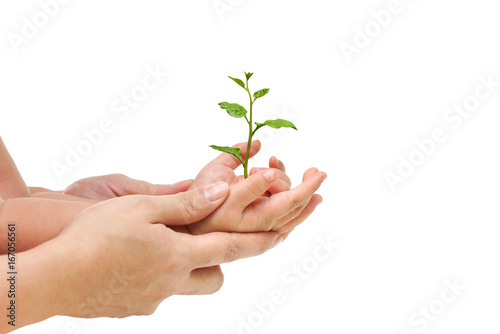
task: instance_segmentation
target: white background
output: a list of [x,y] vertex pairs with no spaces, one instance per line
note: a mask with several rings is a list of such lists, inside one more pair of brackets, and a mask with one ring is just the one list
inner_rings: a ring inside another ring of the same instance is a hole
[[[22,329],[18,333],[387,333],[491,333],[499,331],[499,216],[499,86],[456,130],[442,118],[447,109],[473,95],[482,75],[500,81],[499,61],[500,57],[498,5],[492,0],[457,1],[401,0],[401,11],[348,62],[341,50],[341,42],[353,44],[358,30],[375,20],[369,12],[387,9],[389,1],[337,1],[245,0],[229,2],[232,10],[219,16],[212,0],[198,1],[72,1],[60,6],[58,13],[16,52],[8,37],[21,32],[25,17],[31,20],[42,9],[36,0],[4,1],[0,4],[0,133],[29,185],[60,189],[82,177],[118,172],[161,184],[191,178],[216,154],[208,144],[228,145],[245,140],[245,122],[228,117],[216,104],[224,100],[246,103],[245,93],[225,76],[243,77],[243,70],[256,72],[250,83],[253,90],[270,87],[272,91],[256,107],[256,119],[262,121],[287,112],[300,131],[280,130],[265,138],[264,147],[252,166],[264,166],[271,154],[283,159],[296,186],[307,167],[316,166],[330,175],[320,192],[325,199],[320,209],[278,248],[263,256],[223,266],[227,283],[217,295],[200,297],[174,297],[165,301],[153,316],[85,321],[59,317]],[[397,171],[400,156],[408,158],[417,148],[415,140],[429,139],[434,128],[442,128],[448,138],[392,192],[383,173]],[[85,138],[82,131],[94,129],[107,117],[116,125],[80,164],[59,181],[52,167],[55,162],[64,163],[68,146],[74,148]],[[166,80],[123,120],[110,108],[113,102],[142,82],[148,66],[170,72]],[[438,307],[445,280],[456,281],[467,288],[424,328],[408,321],[421,308]],[[315,269],[311,260],[319,238],[336,240],[341,246]],[[286,300],[269,315],[258,316],[254,302],[268,299],[275,288],[285,293]],[[296,291],[283,277],[293,265],[301,266],[304,260],[311,272]],[[238,318],[248,320],[260,326],[240,329]]]

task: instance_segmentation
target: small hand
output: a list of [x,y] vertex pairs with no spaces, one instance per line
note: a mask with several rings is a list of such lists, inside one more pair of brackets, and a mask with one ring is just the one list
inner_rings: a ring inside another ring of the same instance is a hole
[[[252,233],[227,233],[223,232],[194,236],[175,232],[166,226],[188,225],[206,217],[224,202],[228,194],[227,183],[220,183],[171,196],[130,196],[108,200],[81,211],[58,237],[44,246],[53,248],[57,258],[65,259],[67,265],[57,264],[56,268],[64,273],[57,275],[53,291],[43,292],[48,295],[55,294],[62,305],[54,313],[82,317],[120,317],[153,313],[162,300],[176,294],[208,294],[216,292],[222,286],[223,278],[219,265],[242,258],[259,255],[280,243],[282,238],[274,232]],[[106,303],[93,304],[86,301],[99,299],[99,293],[111,290]]]
[[[189,189],[193,189],[211,184],[216,182],[223,181],[229,184],[230,186],[239,182],[245,178],[241,175],[239,176],[235,174],[235,169],[241,165],[241,162],[231,154],[223,153],[204,167],[199,173],[192,184]],[[284,191],[290,190],[291,182],[289,178],[285,173],[285,167],[281,161],[274,157],[271,157],[269,164],[269,168],[275,169],[277,176],[277,181],[273,183],[268,195]],[[261,144],[258,140],[252,142],[249,158],[253,157],[261,150]],[[241,149],[242,153],[242,157],[246,157],[247,143],[245,142],[232,146]],[[253,168],[250,172],[251,176],[263,168]]]
[[[292,184],[290,178],[286,174],[286,169],[284,163],[273,156],[270,159],[269,164],[269,168],[275,170],[278,176],[278,178],[273,182],[271,186],[266,192],[263,196],[269,197],[273,195],[281,192],[290,190]],[[264,168],[253,167],[250,172],[250,176],[260,171],[264,170]]]
[[186,191],[192,184],[191,180],[182,181],[172,185],[159,185],[133,179],[121,174],[108,175],[85,178],[74,183],[64,190],[63,194],[84,198],[100,200],[104,200],[129,195],[168,195],[175,194]]
[[247,179],[232,185],[230,189],[228,198],[216,211],[206,218],[194,224],[187,226],[189,232],[196,235],[218,231],[245,232],[268,231],[275,231],[284,236],[305,220],[322,201],[322,196],[315,194],[327,176],[324,172],[320,172],[315,168],[311,168],[304,174],[303,183],[292,190],[278,192],[269,197],[262,197],[278,180],[275,169],[266,169],[256,172]]

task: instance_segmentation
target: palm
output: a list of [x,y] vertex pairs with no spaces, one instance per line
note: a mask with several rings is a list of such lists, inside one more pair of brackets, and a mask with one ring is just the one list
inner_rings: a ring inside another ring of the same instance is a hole
[[[230,186],[238,182],[243,179],[243,176],[236,176],[235,169],[242,163],[229,154],[224,153],[219,156],[208,164],[200,171],[189,189],[189,190],[202,187],[221,181],[227,182]],[[249,157],[252,157],[257,154],[261,147],[261,143],[258,141],[253,141]],[[186,226],[171,226],[170,228],[178,232],[191,234],[189,230]],[[234,146],[236,148],[240,148],[242,151],[242,156],[246,157],[246,147],[247,143],[241,143]]]

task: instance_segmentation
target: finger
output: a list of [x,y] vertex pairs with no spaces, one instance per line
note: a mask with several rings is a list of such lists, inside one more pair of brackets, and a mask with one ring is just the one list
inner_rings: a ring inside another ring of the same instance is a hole
[[171,185],[159,185],[140,180],[133,179],[124,175],[118,174],[108,176],[110,180],[109,186],[114,193],[118,196],[135,195],[170,195],[185,191],[190,187],[193,181],[189,180],[182,181]]
[[255,174],[250,176],[249,178],[242,181],[233,185],[230,190],[231,194],[230,198],[228,200],[228,205],[234,205],[243,209],[245,208],[254,201],[259,198],[270,188],[272,183],[276,180],[276,172],[272,169],[267,169]]
[[150,197],[146,197],[144,204],[148,213],[150,222],[159,223],[166,225],[184,225],[196,222],[206,217],[224,202],[228,194],[228,184],[225,182],[219,182],[209,186],[195,189],[175,195]]
[[179,294],[182,295],[203,295],[212,294],[218,291],[223,286],[224,276],[219,265],[203,268],[194,269],[191,273],[189,278],[186,283],[185,286]]
[[192,184],[193,184],[193,180],[185,180],[171,185],[167,185],[151,184],[150,187],[150,191],[149,195],[171,195],[187,191]]
[[236,233],[215,232],[202,235],[192,236],[183,235],[186,238],[190,238],[192,242],[187,242],[191,262],[196,268],[201,267],[207,267],[235,261],[241,259],[260,255],[279,244],[282,240],[278,233],[271,232],[249,233]]
[[271,187],[268,190],[269,195],[268,197],[279,193],[288,191],[291,189],[290,185],[286,182],[280,179],[276,179],[276,181],[272,183]]
[[318,205],[322,203],[323,199],[320,195],[316,194],[312,196],[311,200],[308,204],[297,217],[286,224],[280,227],[276,232],[282,234],[285,233],[289,233],[295,228],[306,220],[314,211]]
[[270,159],[269,163],[269,167],[271,168],[275,168],[281,170],[282,172],[286,172],[286,169],[284,163],[275,157],[273,155]]
[[264,213],[266,215],[273,215],[278,218],[282,217],[299,207],[309,199],[319,188],[327,176],[325,172],[318,172],[311,176],[304,182],[290,191],[277,194],[269,198],[269,201],[266,203]]
[[304,203],[276,221],[274,223],[272,229],[274,231],[278,230],[281,227],[286,224],[300,215],[300,214],[309,203],[311,201],[312,197],[308,199],[304,202]]
[[304,174],[303,178],[303,182],[307,180],[308,179],[310,179],[313,175],[314,177],[314,174],[319,172],[320,171],[316,168],[311,168],[307,170]]
[[[292,183],[290,179],[286,173],[280,169],[272,168],[272,169],[276,171],[277,177],[277,178],[282,180],[285,182],[291,187]],[[265,170],[268,168],[263,168],[255,167],[251,169],[250,174],[251,175],[255,174],[263,170]]]
[[291,233],[292,232],[294,231],[292,230],[290,231],[279,235],[282,237],[283,241],[285,241]]
[[[210,164],[218,164],[226,166],[232,169],[235,169],[242,164],[237,158],[230,154],[224,153],[213,160]],[[251,158],[259,152],[261,148],[261,143],[258,139],[254,141],[252,141],[249,158]],[[241,149],[242,153],[242,160],[245,161],[248,143],[240,143],[233,146],[233,148],[237,148]]]

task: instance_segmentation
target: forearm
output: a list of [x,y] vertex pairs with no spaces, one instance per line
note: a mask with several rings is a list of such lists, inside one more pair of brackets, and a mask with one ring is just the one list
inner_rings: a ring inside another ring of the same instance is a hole
[[88,203],[76,201],[66,201],[36,198],[20,198],[16,199],[5,200],[2,207],[0,207],[0,254],[6,254],[7,246],[8,224],[15,224],[17,232],[17,251],[24,251],[32,248],[56,237],[73,218],[78,213],[92,205],[92,203]]
[[[62,192],[52,191],[42,191],[44,190],[33,193],[32,191],[31,196],[31,198],[49,199],[56,200],[73,201],[94,204],[101,202],[98,200],[80,197],[64,194]],[[40,188],[38,189],[42,189],[44,188]]]
[[4,199],[20,197],[25,197],[30,195],[29,189],[26,185],[13,160],[0,137],[0,197]]
[[[57,246],[57,242],[52,241],[29,251],[19,253],[15,255],[14,275],[7,274],[7,277],[0,280],[0,307],[3,311],[0,324],[0,333],[7,333],[27,325],[42,321],[56,315],[62,315],[68,308],[68,295],[64,295],[67,291],[61,287],[72,285],[66,272],[71,268],[66,257]],[[8,266],[8,256],[0,256],[1,269],[4,274],[11,271]]]

